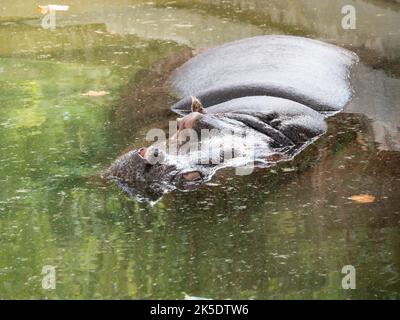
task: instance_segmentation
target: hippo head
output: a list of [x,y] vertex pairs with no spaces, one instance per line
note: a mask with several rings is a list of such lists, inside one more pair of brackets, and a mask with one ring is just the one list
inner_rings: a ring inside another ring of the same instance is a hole
[[176,163],[173,163],[162,150],[151,145],[150,147],[133,150],[123,155],[115,161],[107,171],[107,176],[115,180],[124,191],[140,200],[155,201],[162,197],[163,194],[174,189],[189,190],[198,186],[202,181],[203,174],[199,170],[179,168]]

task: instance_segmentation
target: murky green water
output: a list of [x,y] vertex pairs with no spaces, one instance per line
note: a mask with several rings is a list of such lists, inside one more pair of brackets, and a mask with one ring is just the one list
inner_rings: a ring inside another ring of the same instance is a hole
[[[160,1],[145,3],[137,1],[71,1],[57,2],[71,5],[70,11],[57,14],[57,30],[45,30],[40,27],[41,15],[35,11],[36,1],[2,0],[0,6],[0,298],[182,298],[185,294],[213,298],[298,299],[400,298],[400,288],[400,5],[392,1],[268,1]],[[362,61],[354,74],[355,97],[345,111],[330,121],[328,134],[290,163],[268,170],[258,170],[250,176],[240,177],[227,170],[219,173],[211,184],[189,193],[170,193],[153,207],[130,199],[115,186],[100,179],[101,171],[126,149],[145,144],[144,136],[149,128],[164,127],[174,116],[168,111],[173,99],[165,93],[164,82],[172,70],[196,52],[223,42],[254,35],[271,33],[305,35],[343,45],[357,51]],[[344,30],[340,28],[341,5],[354,4],[358,15],[356,30]],[[356,290],[342,290],[343,265],[354,265],[357,273]],[[56,266],[56,290],[43,290],[41,272],[44,265]],[[377,198],[373,203],[359,204],[348,198],[359,194],[371,194]],[[97,97],[81,95],[90,90],[108,93]]]

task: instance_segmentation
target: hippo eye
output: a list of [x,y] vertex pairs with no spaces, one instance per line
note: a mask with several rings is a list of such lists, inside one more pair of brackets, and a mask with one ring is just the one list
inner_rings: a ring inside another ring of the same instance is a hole
[[145,159],[149,164],[153,165],[157,164],[162,163],[165,157],[163,150],[153,146],[152,147],[151,146],[146,154]]

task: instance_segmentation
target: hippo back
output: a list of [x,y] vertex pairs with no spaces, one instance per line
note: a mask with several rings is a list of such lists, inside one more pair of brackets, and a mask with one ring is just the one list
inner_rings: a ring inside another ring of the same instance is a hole
[[207,108],[207,113],[212,114],[221,115],[238,120],[250,127],[271,137],[272,130],[279,132],[285,137],[295,144],[302,143],[319,135],[323,134],[326,130],[326,124],[324,116],[318,112],[299,103],[282,98],[265,96],[250,96],[230,100]]
[[260,36],[232,42],[209,50],[193,58],[177,69],[170,80],[174,94],[181,99],[171,108],[180,115],[190,112],[191,96],[197,96],[205,107],[215,105],[237,98],[249,96],[270,96],[283,98],[300,103],[320,112],[336,112],[341,110],[351,97],[352,91],[348,80],[350,67],[357,61],[357,56],[350,51],[336,46],[319,41],[300,37],[288,36]]

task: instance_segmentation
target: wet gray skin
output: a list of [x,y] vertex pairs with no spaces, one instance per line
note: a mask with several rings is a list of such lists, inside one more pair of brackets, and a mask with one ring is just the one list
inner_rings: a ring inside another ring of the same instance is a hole
[[176,165],[164,163],[151,163],[145,154],[150,150],[155,153],[162,152],[155,148],[142,148],[140,149],[131,151],[117,159],[109,169],[106,174],[115,180],[120,186],[120,187],[130,195],[140,200],[156,201],[167,191],[175,188],[190,189],[194,187],[197,183],[201,181],[201,176],[196,176],[196,179],[189,179],[191,172],[187,172],[183,170],[178,169]]
[[[210,107],[206,110],[202,107],[198,100],[194,100],[191,113],[177,120],[178,126],[176,135],[170,139],[171,144],[175,138],[178,143],[178,156],[171,160],[168,155],[162,154],[162,150],[154,146],[131,151],[119,158],[108,170],[111,175],[125,191],[136,198],[154,201],[160,198],[164,193],[174,189],[185,190],[190,190],[209,180],[216,170],[226,166],[224,150],[218,150],[219,145],[232,139],[231,133],[238,137],[247,137],[251,135],[256,142],[254,153],[245,154],[241,144],[232,146],[234,154],[240,159],[240,164],[253,161],[261,165],[267,166],[279,161],[290,159],[305,145],[326,131],[326,124],[323,116],[319,113],[298,103],[281,98],[269,97],[244,97]],[[202,129],[216,130],[216,136],[211,135],[199,142],[187,141],[186,136],[182,136],[186,129],[193,129],[200,138]],[[199,147],[206,142],[213,147],[216,141],[216,150],[211,151],[203,157],[193,155],[193,148]],[[219,159],[219,163],[212,163],[213,156],[217,151]],[[209,158],[204,161],[204,157]]]
[[[177,119],[178,128],[176,135],[170,138],[170,142],[177,143],[177,155],[162,152],[156,145],[129,152],[117,160],[109,169],[110,175],[130,194],[138,198],[154,201],[165,193],[175,189],[184,190],[192,189],[209,180],[217,170],[226,167],[239,167],[250,163],[260,166],[270,166],[277,162],[291,159],[319,136],[326,132],[325,118],[341,110],[351,97],[351,89],[348,81],[350,68],[357,60],[356,55],[347,50],[321,42],[304,38],[283,36],[262,36],[233,42],[210,50],[188,61],[175,72],[170,81],[172,91],[181,99],[171,109],[183,117]],[[234,160],[226,156],[226,150],[222,148],[223,143],[233,140],[238,143],[231,148]],[[198,148],[205,143],[213,146],[208,155],[198,155]],[[192,141],[185,136],[187,129],[195,130],[200,141]],[[217,134],[205,137],[200,135],[203,129],[217,130]],[[239,137],[251,137],[251,148],[247,143]],[[154,154],[159,161],[148,161]],[[219,162],[214,164],[215,154],[219,157]]]
[[358,59],[356,55],[350,51],[327,43],[302,37],[286,36],[258,36],[231,42],[209,50],[193,58],[177,69],[172,76],[170,81],[173,90],[180,99],[171,109],[180,114],[187,114],[190,110],[191,101],[190,96],[196,96],[206,108],[230,100],[250,96],[274,96],[297,102],[320,112],[339,112],[350,99],[352,94],[348,81],[349,69]]

